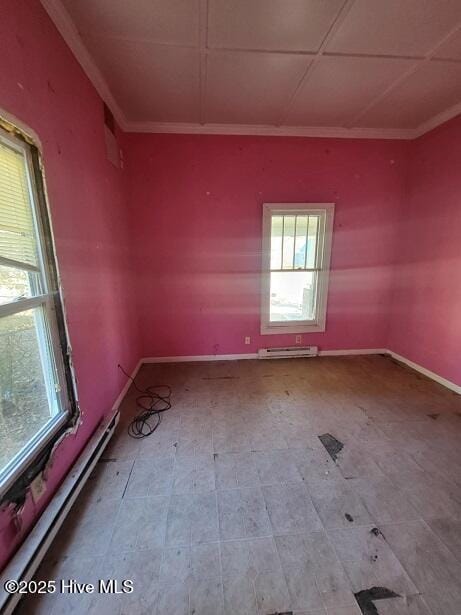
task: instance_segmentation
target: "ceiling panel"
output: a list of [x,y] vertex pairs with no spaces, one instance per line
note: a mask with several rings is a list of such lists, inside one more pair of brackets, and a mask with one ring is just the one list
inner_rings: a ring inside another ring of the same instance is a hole
[[286,123],[290,125],[312,125],[335,126],[342,125],[359,113],[369,103],[415,62],[411,60],[404,60],[377,58],[367,58],[336,56],[323,56],[315,65],[305,84],[301,88],[290,110]]
[[317,50],[336,15],[343,4],[343,0],[209,0],[208,43],[210,47],[266,50],[313,51]]
[[206,121],[221,123],[237,123],[272,124],[278,121],[284,104],[295,89],[310,62],[309,57],[299,55],[237,52],[211,52],[208,57],[207,74]]
[[461,0],[356,0],[347,16],[327,46],[327,51],[331,51],[343,53],[420,56],[424,55],[446,35],[461,18]]
[[[81,42],[65,15],[73,21],[96,67],[89,74],[103,97],[114,100],[128,123],[147,122],[196,123],[198,131],[203,123],[315,127],[354,127],[412,129],[461,102],[461,0],[133,0],[45,0],[44,5],[84,67],[89,60],[81,50]],[[403,80],[383,98],[384,94],[401,76]],[[326,47],[322,47],[328,32],[331,37]],[[434,60],[424,59],[429,52],[434,54]],[[415,72],[403,78],[409,68]],[[104,81],[112,94],[107,96]],[[60,11],[60,2],[68,11]]]
[[115,46],[111,39],[86,35],[85,40],[86,44],[106,78],[111,91],[124,111],[129,121],[148,121],[199,122],[199,51],[178,47],[160,46],[146,42],[118,40]]
[[130,38],[141,38],[163,43],[190,45],[198,45],[198,0],[135,0],[131,2],[126,0],[62,0],[80,32],[88,32]]
[[454,59],[461,60],[461,30],[458,30],[443,44],[439,47],[433,57],[439,58]]
[[359,124],[361,126],[372,127],[415,128],[421,124],[458,103],[461,99],[461,63],[445,63],[436,61],[423,63],[419,69],[407,78],[361,118]]

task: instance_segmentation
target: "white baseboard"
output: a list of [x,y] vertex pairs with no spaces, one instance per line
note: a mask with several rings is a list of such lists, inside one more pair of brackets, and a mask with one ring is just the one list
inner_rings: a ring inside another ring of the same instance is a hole
[[[259,358],[258,353],[246,353],[244,354],[201,355],[179,356],[157,357],[146,357],[141,359],[140,363],[157,363],[184,362],[219,361],[257,359]],[[385,349],[347,349],[343,350],[319,350],[319,356],[335,356],[358,355],[385,354],[389,352]]]
[[258,353],[247,353],[245,354],[233,354],[211,355],[202,355],[180,356],[158,357],[146,357],[141,360],[142,363],[165,363],[174,362],[172,363],[181,362],[224,361],[235,360],[258,359]]
[[[375,355],[388,355],[458,394],[461,394],[461,386],[454,383],[431,371],[388,349],[382,348],[376,348],[374,349],[349,349],[327,350],[320,350],[318,356],[342,356]],[[168,363],[214,361],[245,360],[246,359],[258,359],[258,353],[247,353],[245,354],[207,355],[173,356],[165,357],[146,357],[140,360],[133,373],[135,375],[143,363]],[[123,394],[119,397],[123,398]]]
[[[104,449],[105,444],[92,461],[89,467],[84,467],[100,442],[106,434],[107,426],[116,418],[114,426],[106,440],[107,444],[118,420],[118,409],[132,383],[128,378],[120,393],[114,402],[109,416],[105,418],[94,434],[49,504],[19,549],[6,566],[1,577],[1,586],[7,578],[19,580],[24,579],[30,580],[43,557],[91,471]],[[5,613],[12,613],[20,597],[20,594],[9,596],[3,593],[0,598],[0,612]],[[130,377],[135,378],[144,360],[139,360]]]
[[449,380],[444,378],[437,374],[410,360],[405,357],[394,352],[390,350],[385,351],[393,358],[429,378],[460,395],[461,395],[461,386],[456,384]]
[[[34,575],[57,533],[113,434],[118,421],[118,411],[106,418],[97,429],[32,529],[24,541],[3,570],[0,577],[0,584],[3,590],[5,582],[10,579],[18,581],[30,581]],[[9,595],[5,592],[0,593],[0,612],[4,615],[11,615],[21,597],[19,593]]]
[[319,356],[338,356],[361,355],[367,355],[386,354],[389,352],[385,349],[379,348],[381,349],[351,349],[329,350],[319,350]]

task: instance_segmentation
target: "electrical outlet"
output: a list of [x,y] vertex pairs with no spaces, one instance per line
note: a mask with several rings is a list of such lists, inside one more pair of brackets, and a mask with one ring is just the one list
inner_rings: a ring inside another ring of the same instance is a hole
[[246,336],[245,339],[245,345],[249,345],[251,342],[251,338],[248,336]]
[[301,344],[302,342],[302,336],[300,335],[296,335],[295,339],[295,343],[297,344]]
[[39,501],[45,492],[46,486],[45,482],[43,478],[43,473],[39,473],[30,484],[30,487],[33,500],[36,504]]

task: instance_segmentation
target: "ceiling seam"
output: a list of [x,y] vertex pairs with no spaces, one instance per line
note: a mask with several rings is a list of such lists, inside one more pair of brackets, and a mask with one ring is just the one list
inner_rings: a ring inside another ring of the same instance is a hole
[[209,9],[208,0],[198,0],[199,4],[199,64],[199,122],[202,126],[205,122],[206,95],[207,89],[207,55],[208,29],[208,11]]
[[355,127],[356,123],[371,109],[382,100],[399,85],[405,81],[409,77],[416,72],[417,69],[425,64],[429,63],[432,59],[432,57],[443,44],[454,34],[461,30],[460,24],[459,23],[441,38],[442,39],[427,52],[422,60],[417,61],[395,80],[380,94],[376,97],[358,113],[357,113],[346,126],[350,128]]
[[460,59],[452,58],[447,58],[431,57],[429,60],[430,62],[447,63],[447,64],[452,63],[458,64],[461,63],[461,57]]
[[228,52],[235,53],[264,54],[284,55],[301,56],[309,56],[314,57],[317,52],[313,50],[313,51],[298,50],[278,49],[257,48],[231,47],[220,47],[215,46],[207,48],[207,54],[218,53],[224,53]]
[[[345,137],[356,138],[415,139],[461,112],[461,102],[443,111],[414,128],[408,129],[382,128],[362,128],[349,125],[343,126],[322,127],[266,125],[207,124],[202,121],[197,125],[185,123],[148,121],[149,122],[129,121],[113,96],[108,84],[85,45],[76,26],[60,0],[40,0],[42,4],[98,93],[114,114],[121,129],[128,132],[153,132],[227,134],[268,134],[294,136]],[[313,67],[321,56],[340,55],[343,54],[323,51],[327,42],[342,22],[337,22],[348,4],[345,18],[355,0],[346,0],[334,19],[319,48],[317,53],[267,50],[267,53],[285,53],[313,57],[296,89],[295,96],[298,92],[302,81],[307,78]],[[206,91],[207,67],[206,58],[211,51],[257,52],[265,54],[266,50],[255,50],[216,48],[208,48],[208,0],[197,0],[206,6],[206,18],[205,43],[200,52],[200,57],[204,56],[204,70],[200,72],[201,86],[201,98]],[[396,59],[414,59],[417,66],[432,61],[443,63],[461,63],[461,61],[453,58],[434,58],[437,49],[461,29],[460,22],[438,42],[426,56],[419,59],[414,56],[395,56]],[[393,89],[399,84],[395,82],[383,93],[374,99],[367,109],[360,112],[360,117]],[[164,46],[198,49],[196,46],[177,45],[165,43]],[[350,57],[364,56],[362,54],[344,54]],[[294,95],[290,100],[289,105],[294,101]],[[402,76],[402,80],[412,73]],[[386,58],[386,56],[370,56]],[[412,72],[418,67],[414,65]],[[287,105],[286,113],[290,112]],[[359,117],[356,113],[355,122]]]
[[[318,55],[318,51],[312,50],[288,49],[276,49],[262,48],[216,46],[210,47],[207,45],[201,50],[208,55],[215,53],[224,53],[228,52],[233,53],[266,54],[314,57]],[[78,30],[79,35],[82,34],[117,41],[148,44],[154,47],[158,47],[184,49],[200,49],[200,45],[160,41],[144,37],[132,36],[124,36],[117,34],[93,31],[91,30]],[[327,57],[337,57],[375,59],[395,59],[421,61],[426,60],[425,55],[402,55],[356,52],[323,51],[321,55]],[[461,63],[461,59],[453,57],[430,57],[430,61],[453,63]]]
[[325,51],[323,54],[324,57],[341,58],[347,57],[345,58],[369,59],[410,60],[419,61],[424,60],[424,55],[412,56],[387,54],[350,52],[341,52],[335,51],[331,52]]
[[95,37],[117,41],[148,44],[154,46],[170,48],[189,49],[199,49],[199,44],[176,43],[165,41],[157,41],[153,39],[141,36],[126,36],[114,33],[102,32],[94,31],[85,29],[83,30],[78,30],[79,35],[82,34]]
[[[149,38],[133,36],[122,36],[118,34],[96,32],[89,30],[79,30],[77,33],[111,40],[132,43],[140,43],[153,46],[154,47],[180,49],[199,50],[207,55],[215,53],[239,53],[302,56],[314,58],[318,55],[318,52],[311,50],[301,50],[279,49],[235,47],[221,47],[217,46],[211,47],[206,46],[200,50],[200,45],[181,43],[175,43],[164,41],[158,41]],[[361,53],[355,52],[323,51],[321,55],[325,57],[340,58],[389,59],[423,61],[427,59],[424,55],[404,55]],[[461,59],[453,57],[432,57],[428,59],[433,62],[450,63],[461,63]]]
[[346,17],[356,0],[345,0],[329,27],[315,55],[308,65],[286,105],[279,116],[279,119],[275,126],[284,125],[291,108],[295,100],[301,89],[307,82],[311,74],[313,69],[323,54],[324,49]]

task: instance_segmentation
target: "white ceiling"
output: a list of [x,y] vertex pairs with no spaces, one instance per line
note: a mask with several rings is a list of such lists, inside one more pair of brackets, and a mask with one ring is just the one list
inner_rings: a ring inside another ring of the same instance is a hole
[[266,132],[294,134],[306,131],[371,136],[413,136],[461,112],[461,0],[41,0],[124,129],[190,132]]

